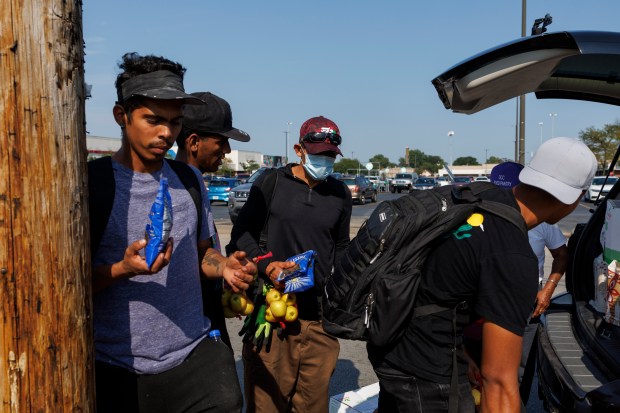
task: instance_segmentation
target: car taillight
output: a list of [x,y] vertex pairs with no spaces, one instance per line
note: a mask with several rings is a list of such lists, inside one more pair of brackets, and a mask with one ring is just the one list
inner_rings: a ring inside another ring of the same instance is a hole
[[226,190],[224,191],[228,192],[232,189],[229,187],[228,187],[224,189]]
[[359,192],[359,188],[356,184],[356,186],[354,186],[354,192]]

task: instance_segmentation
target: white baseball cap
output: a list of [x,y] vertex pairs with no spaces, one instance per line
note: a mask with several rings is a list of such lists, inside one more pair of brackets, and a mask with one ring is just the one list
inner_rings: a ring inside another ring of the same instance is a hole
[[574,203],[581,195],[582,191],[588,188],[598,168],[597,161],[591,150],[581,141],[577,139],[564,137],[557,137],[544,142],[535,153],[529,165],[525,166],[519,175],[519,179],[522,183],[539,188],[547,192],[563,203],[568,205]]

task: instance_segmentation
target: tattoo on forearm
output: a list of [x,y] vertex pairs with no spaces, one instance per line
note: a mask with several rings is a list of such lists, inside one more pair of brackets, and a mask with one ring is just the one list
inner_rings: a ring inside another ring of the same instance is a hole
[[219,274],[222,263],[218,258],[217,254],[216,254],[212,252],[207,252],[204,256],[202,263],[205,265],[215,268],[217,274]]

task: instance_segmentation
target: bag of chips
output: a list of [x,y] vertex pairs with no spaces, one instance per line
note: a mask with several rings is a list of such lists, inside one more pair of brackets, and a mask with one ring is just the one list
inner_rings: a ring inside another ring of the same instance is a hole
[[277,281],[285,283],[284,293],[299,292],[307,290],[314,286],[314,260],[317,252],[310,250],[305,252],[291,257],[285,261],[292,261],[296,263],[295,266],[285,270],[280,273],[277,278]]
[[172,212],[172,203],[170,194],[168,190],[168,179],[162,177],[156,198],[151,208],[146,227],[146,236],[147,243],[145,251],[145,257],[147,265],[150,268],[160,252],[163,250],[168,240],[172,226],[173,219]]

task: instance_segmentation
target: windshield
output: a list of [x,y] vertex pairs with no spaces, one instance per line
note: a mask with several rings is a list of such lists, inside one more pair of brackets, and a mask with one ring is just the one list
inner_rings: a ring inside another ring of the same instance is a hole
[[467,177],[455,177],[454,180],[456,182],[464,182],[466,183],[471,181],[471,178]]
[[434,184],[435,182],[436,181],[432,178],[417,178],[419,179],[415,182],[418,184]]
[[235,181],[221,180],[212,180],[210,184],[210,187],[223,187],[234,186]]
[[251,183],[255,181],[267,168],[259,168],[257,171],[252,174],[246,182]]
[[339,179],[347,185],[355,185],[355,179],[353,178],[341,178],[343,179]]
[[410,174],[406,174],[398,173],[400,174],[396,174],[395,178],[398,179],[412,179],[412,175]]
[[[592,185],[603,185],[604,181],[605,183],[605,178],[595,178],[592,183]],[[607,180],[606,185],[612,185],[616,183],[618,179],[617,177],[609,177]]]

